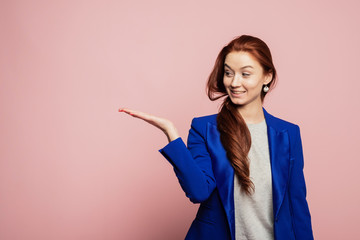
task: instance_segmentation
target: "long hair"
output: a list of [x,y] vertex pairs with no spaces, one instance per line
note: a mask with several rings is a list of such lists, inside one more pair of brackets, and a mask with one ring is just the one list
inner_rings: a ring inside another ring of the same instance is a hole
[[[221,141],[227,153],[227,156],[230,161],[239,180],[242,189],[247,195],[251,195],[255,188],[254,184],[250,179],[250,174],[248,154],[251,146],[251,136],[248,128],[243,118],[232,102],[229,96],[227,96],[221,105],[217,118],[217,123]],[[268,73],[272,73],[272,79],[267,85],[271,91],[273,87],[277,76],[275,67],[274,67],[270,50],[264,41],[256,37],[248,35],[242,35],[235,38],[231,41],[222,49],[218,55],[211,73],[210,73],[206,87],[207,94],[210,100],[214,101],[222,97],[227,95],[227,93],[223,82],[224,72],[224,64],[227,54],[233,51],[243,51],[250,54],[259,62],[263,69],[264,74]],[[261,91],[261,101],[263,102],[267,92]],[[216,97],[215,94],[221,94]]]

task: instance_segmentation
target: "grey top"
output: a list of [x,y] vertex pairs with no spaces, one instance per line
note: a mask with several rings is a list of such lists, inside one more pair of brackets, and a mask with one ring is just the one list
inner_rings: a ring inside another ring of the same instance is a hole
[[273,225],[273,211],[272,188],[272,180],[269,150],[266,121],[265,118],[262,122],[254,124],[247,124],[251,134],[252,144],[248,156],[250,163],[250,178],[255,186],[255,193],[250,197],[241,191],[238,179],[234,173],[234,196],[235,218],[235,230],[236,240],[256,240],[260,239],[269,240],[274,240]]

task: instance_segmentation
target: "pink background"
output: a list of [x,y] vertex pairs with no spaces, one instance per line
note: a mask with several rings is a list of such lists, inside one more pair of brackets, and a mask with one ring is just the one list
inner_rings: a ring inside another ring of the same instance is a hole
[[183,239],[195,215],[198,205],[193,205],[182,191],[171,166],[157,151],[167,144],[167,138],[160,130],[143,121],[117,111],[121,106],[172,119],[185,142],[192,117],[216,113],[221,102],[210,102],[205,93],[205,84],[219,50],[237,35],[250,34],[261,38],[270,46],[279,76],[279,81],[274,91],[267,96],[265,107],[269,113],[300,125],[305,159],[305,176],[315,239],[353,239],[360,234],[358,223],[360,214],[359,133],[359,67],[360,43],[358,1],[214,1],[46,1],[9,1],[0,2],[0,239],[9,240],[150,239]]

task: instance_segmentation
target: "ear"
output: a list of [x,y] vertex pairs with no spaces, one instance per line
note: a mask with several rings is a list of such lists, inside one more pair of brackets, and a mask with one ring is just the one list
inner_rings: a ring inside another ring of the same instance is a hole
[[266,85],[271,82],[273,75],[272,71],[270,71],[270,72],[266,74],[264,81],[264,85]]

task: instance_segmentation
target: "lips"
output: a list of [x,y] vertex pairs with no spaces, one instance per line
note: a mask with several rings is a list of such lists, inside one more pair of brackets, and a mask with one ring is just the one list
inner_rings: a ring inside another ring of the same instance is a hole
[[241,96],[247,92],[245,91],[235,91],[231,90],[232,95],[235,96]]

